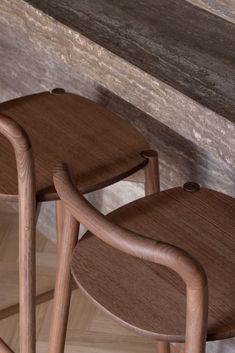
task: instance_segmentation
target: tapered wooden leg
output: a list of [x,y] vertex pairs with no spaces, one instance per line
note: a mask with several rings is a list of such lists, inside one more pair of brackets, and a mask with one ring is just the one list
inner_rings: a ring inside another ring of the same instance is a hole
[[145,194],[148,195],[160,192],[160,183],[159,170],[158,155],[156,151],[152,150],[142,151],[142,156],[148,160],[148,162],[145,168]]
[[[159,169],[158,154],[156,151],[152,150],[147,150],[142,153],[142,156],[148,160],[148,163],[145,168],[145,194],[147,195],[151,195],[151,194],[160,192],[160,182]],[[170,353],[170,344],[167,342],[158,342],[157,345],[157,353]]]
[[36,349],[36,332],[35,309],[36,286],[35,267],[35,251],[36,209],[35,185],[33,167],[33,160],[34,159],[19,155],[19,164],[23,165],[25,169],[21,171],[18,166],[19,211],[19,305],[20,309],[19,324],[19,353],[35,353]]
[[157,343],[157,353],[170,353],[170,344],[168,342],[164,342],[160,341],[158,342]]
[[[5,136],[12,145],[14,150],[17,169],[18,188],[19,200],[19,306],[20,310],[19,321],[19,353],[35,353],[36,349],[35,334],[35,250],[35,229],[36,222],[35,218],[36,198],[34,159],[30,141],[26,133],[15,121],[8,117],[1,115],[0,120],[0,133]],[[3,341],[1,343],[3,348]]]
[[36,211],[35,218],[37,224],[37,220],[38,221],[41,209],[41,202],[36,202]]
[[61,246],[61,239],[63,234],[64,218],[64,208],[63,203],[61,200],[57,200],[56,203],[56,222],[57,240],[57,251],[59,254],[59,250]]
[[70,264],[73,250],[76,244],[78,237],[79,225],[77,222],[69,212],[66,208],[64,211],[64,219],[63,234],[60,240],[60,248],[58,256],[54,297],[53,304],[53,309],[50,329],[49,342],[49,346],[48,353],[63,353],[64,349],[67,325],[70,301],[71,294],[72,280],[70,269]]

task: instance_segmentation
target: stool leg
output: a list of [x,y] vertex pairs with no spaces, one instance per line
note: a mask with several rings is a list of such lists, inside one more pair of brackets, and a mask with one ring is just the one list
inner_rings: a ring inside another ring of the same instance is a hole
[[70,264],[73,250],[78,238],[79,225],[78,223],[69,212],[66,208],[64,211],[64,219],[63,234],[60,240],[60,247],[58,255],[58,259],[56,275],[55,288],[53,304],[53,309],[50,330],[49,340],[49,344],[48,353],[63,353],[64,349],[67,325],[70,301],[71,294],[72,280],[70,269]]
[[[160,191],[160,182],[159,169],[158,154],[156,151],[152,150],[147,150],[142,153],[142,156],[148,160],[148,163],[145,168],[145,192],[146,196],[155,193],[159,193]],[[159,342],[161,341],[157,342],[157,353],[170,353],[170,344],[167,342]]]
[[41,202],[36,202],[36,207],[35,218],[36,224],[37,224],[41,209]]
[[35,238],[36,222],[35,218],[36,210],[35,183],[34,175],[33,158],[30,150],[27,156],[18,154],[18,159],[17,163],[18,175],[19,203],[19,306],[20,310],[19,321],[19,353],[35,353],[36,349],[36,333],[35,310],[36,285],[35,270]]
[[152,150],[142,151],[142,156],[148,160],[148,162],[145,168],[145,194],[148,195],[160,192],[160,183],[159,170],[158,155],[156,151]]
[[57,241],[57,252],[59,255],[59,250],[61,246],[61,239],[63,235],[64,217],[64,208],[63,203],[61,200],[57,200],[56,203],[56,223]]
[[168,342],[164,342],[160,341],[158,342],[157,343],[157,353],[170,353],[170,344]]

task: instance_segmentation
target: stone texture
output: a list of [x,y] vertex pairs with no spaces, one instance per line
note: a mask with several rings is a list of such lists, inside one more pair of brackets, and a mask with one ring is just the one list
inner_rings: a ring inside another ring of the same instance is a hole
[[235,23],[235,1],[233,0],[186,0],[189,2],[204,9],[233,23]]
[[[235,175],[234,170],[235,148],[235,125],[217,113],[200,104],[161,81],[153,75],[146,72],[87,38],[76,30],[69,28],[56,20],[35,9],[22,0],[0,0],[0,53],[1,57],[0,76],[0,89],[2,101],[26,94],[51,89],[55,87],[63,87],[69,91],[81,94],[96,101],[121,114],[139,129],[159,152],[161,165],[161,187],[165,188],[182,184],[187,180],[194,180],[202,184],[225,192],[235,197]],[[105,213],[130,200],[143,195],[143,187],[141,183],[136,184],[123,181],[107,189],[105,193],[100,191],[87,197]],[[51,238],[55,237],[54,230],[54,207],[46,203],[38,224]],[[230,340],[217,344],[212,343],[208,345],[208,353],[232,353],[235,345]]]
[[235,25],[221,19],[185,1],[179,0],[124,0],[120,1],[110,0],[101,0],[97,1],[89,0],[50,0],[46,1],[38,0],[26,0],[28,2],[112,52],[157,78],[234,122],[235,116],[234,88],[235,84]]
[[202,106],[191,99],[89,40],[80,34],[37,11],[22,0],[16,1],[1,0],[1,36],[0,41],[2,57],[0,71],[2,100],[8,99],[24,94],[52,88],[56,86],[63,86],[68,90],[82,94],[91,98],[122,114],[137,126],[160,152],[162,171],[162,186],[167,187],[182,183],[187,179],[194,179],[205,185],[219,189],[233,195],[235,191],[234,161],[235,157],[235,125],[212,111]]

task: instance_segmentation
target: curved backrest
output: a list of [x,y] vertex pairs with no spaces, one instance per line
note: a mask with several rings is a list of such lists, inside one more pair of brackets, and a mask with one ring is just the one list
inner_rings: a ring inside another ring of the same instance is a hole
[[[30,140],[25,132],[15,121],[8,117],[0,114],[0,134],[4,135],[13,147],[16,160],[18,183],[19,205],[19,304],[20,308],[19,327],[19,337],[20,353],[35,353],[35,210],[36,206],[35,181],[34,162]],[[0,339],[0,344],[1,352],[11,352],[10,348]]]
[[205,347],[207,324],[208,297],[207,288],[207,280],[205,272],[199,263],[183,250],[169,244],[147,238],[111,223],[108,219],[95,209],[79,192],[73,183],[68,171],[66,165],[58,165],[55,170],[54,175],[54,182],[58,194],[69,210],[74,217],[94,234],[106,243],[127,254],[165,266],[175,271],[184,280],[187,290],[186,330],[185,339],[185,353],[205,353]]

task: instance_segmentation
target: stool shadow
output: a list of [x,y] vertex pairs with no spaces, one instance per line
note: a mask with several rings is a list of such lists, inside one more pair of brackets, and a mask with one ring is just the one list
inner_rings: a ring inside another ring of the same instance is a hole
[[[119,114],[137,128],[145,137],[150,144],[151,148],[155,148],[159,153],[161,173],[162,173],[162,181],[163,187],[170,187],[179,185],[188,180],[192,180],[202,185],[208,184],[211,178],[210,177],[207,163],[208,155],[206,151],[204,151],[198,146],[185,138],[165,125],[119,97],[101,86],[97,86],[98,95],[97,93],[97,102],[109,109]],[[166,177],[170,172],[171,176]]]

